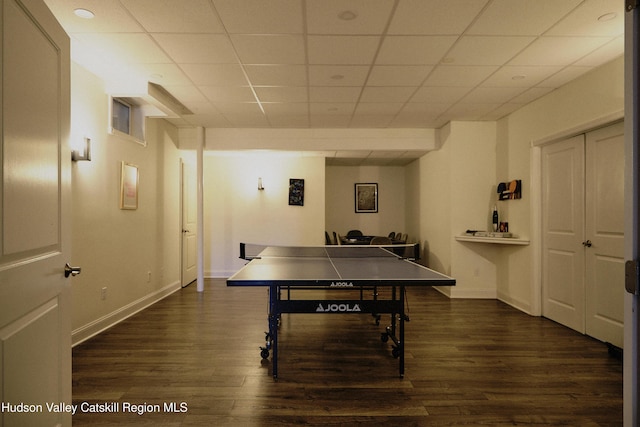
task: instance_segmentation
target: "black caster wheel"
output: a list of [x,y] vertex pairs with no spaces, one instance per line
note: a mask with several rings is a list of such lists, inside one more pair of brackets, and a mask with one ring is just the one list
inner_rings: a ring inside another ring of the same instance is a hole
[[392,355],[394,358],[398,358],[400,355],[400,349],[397,347],[393,347],[392,351]]
[[387,343],[389,339],[389,335],[386,333],[381,333],[381,341]]
[[265,340],[266,342],[270,342],[271,340],[271,334],[269,333],[265,333]]
[[260,352],[262,359],[267,359],[269,356],[269,350],[265,348],[261,348],[261,354]]

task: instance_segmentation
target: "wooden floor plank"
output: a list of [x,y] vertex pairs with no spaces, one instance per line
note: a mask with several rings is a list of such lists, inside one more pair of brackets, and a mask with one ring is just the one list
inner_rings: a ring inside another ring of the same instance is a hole
[[[73,349],[73,398],[75,404],[117,403],[160,405],[163,411],[140,414],[120,410],[116,412],[80,412],[73,416],[74,426],[230,426],[339,425],[380,426],[543,425],[622,426],[622,362],[610,356],[606,345],[548,320],[529,316],[495,300],[451,300],[431,289],[409,292],[410,322],[406,324],[406,377],[398,378],[398,361],[391,356],[390,345],[379,340],[388,317],[378,327],[370,315],[283,314],[280,328],[279,380],[273,381],[270,361],[261,360],[258,347],[265,344],[267,294],[263,288],[228,288],[222,280],[207,281],[204,293],[198,293],[192,285]],[[185,412],[165,410],[164,404],[185,405]]]

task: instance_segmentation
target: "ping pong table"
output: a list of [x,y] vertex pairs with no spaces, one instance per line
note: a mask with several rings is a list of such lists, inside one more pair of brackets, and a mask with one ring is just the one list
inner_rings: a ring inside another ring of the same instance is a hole
[[[261,358],[267,359],[272,351],[272,373],[275,380],[278,375],[278,333],[279,321],[282,313],[349,313],[353,314],[370,313],[375,316],[390,314],[390,323],[380,335],[383,342],[392,341],[392,355],[399,360],[399,376],[404,377],[405,322],[409,320],[405,307],[406,288],[414,286],[454,286],[456,280],[397,255],[391,247],[369,246],[304,246],[298,247],[268,246],[226,281],[228,286],[261,286],[269,288],[268,331],[266,335],[266,346],[261,348]],[[293,292],[316,290],[338,290],[338,294],[328,291],[327,296],[346,295],[346,298],[328,299],[315,297],[304,299],[292,298]],[[378,295],[377,288],[389,287],[383,298]],[[371,298],[365,298],[364,289],[374,289]],[[341,291],[351,291],[348,295]]]

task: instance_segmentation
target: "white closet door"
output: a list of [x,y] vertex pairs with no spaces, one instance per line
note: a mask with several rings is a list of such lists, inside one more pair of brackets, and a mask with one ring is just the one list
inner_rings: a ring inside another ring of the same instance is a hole
[[584,226],[584,136],[580,135],[542,148],[543,186],[542,190],[543,216],[543,292],[542,299],[544,316],[583,333],[585,332],[585,303],[584,282],[585,260],[583,242]]
[[624,129],[621,123],[588,133],[586,139],[586,239],[591,243],[585,247],[586,265],[585,278],[586,292],[586,334],[619,347],[623,348],[624,297]]

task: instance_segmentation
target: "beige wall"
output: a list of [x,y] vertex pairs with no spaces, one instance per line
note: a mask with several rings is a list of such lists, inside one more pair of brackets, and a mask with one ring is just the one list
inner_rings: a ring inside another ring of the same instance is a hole
[[[366,235],[387,235],[391,232],[398,232],[407,233],[405,222],[405,180],[404,167],[388,167],[366,166],[355,167],[339,166],[331,166],[326,168],[326,229],[330,234],[334,231],[339,234],[344,235],[351,229],[359,229]],[[379,196],[378,201],[378,213],[355,213],[354,183],[377,183]]]
[[[239,243],[273,244],[278,245],[324,245],[325,207],[325,161],[323,157],[303,157],[284,154],[258,154],[226,155],[210,153],[204,157],[204,177],[205,185],[204,208],[204,237],[205,257],[204,274],[209,277],[228,277],[246,263],[239,259]],[[304,206],[292,206],[288,204],[288,187],[290,178],[304,179]],[[264,190],[260,192],[257,188],[259,176],[263,179]]]
[[[179,237],[179,152],[177,148],[177,130],[162,120],[148,120],[146,147],[134,142],[107,133],[108,98],[100,79],[72,62],[71,125],[71,143],[86,137],[92,138],[92,160],[88,162],[73,162],[72,167],[73,238],[72,243],[72,262],[82,267],[82,273],[72,280],[73,311],[72,323],[74,344],[85,339],[178,288],[180,276]],[[135,210],[119,210],[120,161],[126,161],[139,166],[139,208]],[[102,287],[107,287],[107,299],[101,299]]]

